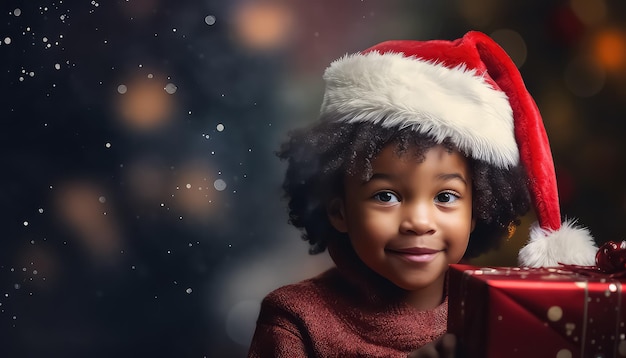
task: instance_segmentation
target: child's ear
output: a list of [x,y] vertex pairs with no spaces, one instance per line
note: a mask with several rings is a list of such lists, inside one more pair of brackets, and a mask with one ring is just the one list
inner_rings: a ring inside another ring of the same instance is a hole
[[474,231],[476,224],[476,219],[473,217],[472,216],[471,222],[471,226],[470,233]]
[[346,221],[344,203],[342,199],[337,197],[330,201],[326,206],[327,215],[332,226],[338,231],[343,233],[347,233],[347,225]]

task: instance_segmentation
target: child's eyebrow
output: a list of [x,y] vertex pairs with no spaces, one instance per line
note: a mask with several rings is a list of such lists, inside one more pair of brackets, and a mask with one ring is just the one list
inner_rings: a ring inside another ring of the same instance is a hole
[[363,185],[373,180],[388,180],[392,181],[396,179],[396,176],[392,174],[382,173],[373,173],[370,177],[362,181],[362,185]]
[[[396,175],[385,173],[374,173],[367,179],[363,180],[361,184],[364,185],[371,181],[376,180],[387,180],[392,181],[398,178]],[[457,179],[461,181],[467,186],[467,182],[463,175],[459,173],[443,173],[436,176],[437,180],[446,181]]]
[[453,180],[454,179],[458,179],[462,181],[466,186],[467,184],[467,182],[463,176],[459,173],[443,173],[438,175],[437,174],[437,178],[443,181]]

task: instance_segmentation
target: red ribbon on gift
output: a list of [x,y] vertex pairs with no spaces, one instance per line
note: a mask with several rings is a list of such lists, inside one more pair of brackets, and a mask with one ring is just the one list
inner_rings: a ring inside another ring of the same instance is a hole
[[626,277],[626,241],[622,241],[619,243],[613,241],[609,241],[600,246],[595,258],[596,266],[561,265],[565,268],[581,274],[592,276],[599,276],[611,278],[617,278]]

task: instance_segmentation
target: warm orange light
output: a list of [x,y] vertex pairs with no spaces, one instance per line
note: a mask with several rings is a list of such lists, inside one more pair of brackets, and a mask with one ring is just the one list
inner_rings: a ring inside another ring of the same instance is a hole
[[570,0],[570,6],[572,10],[576,15],[584,24],[589,25],[594,25],[599,24],[604,21],[607,15],[607,6],[605,0]]
[[593,46],[594,57],[601,67],[602,67],[609,71],[614,71],[622,69],[626,67],[626,38],[625,34],[617,30],[606,30],[596,35]]
[[97,263],[111,263],[111,257],[119,253],[123,246],[113,210],[106,202],[106,196],[103,189],[96,184],[82,180],[75,180],[60,184],[55,198],[56,210],[62,223],[75,233],[76,239],[80,241],[87,254]]
[[235,10],[234,18],[235,32],[239,41],[246,47],[253,49],[260,50],[274,49],[286,43],[292,31],[293,23],[293,13],[289,8],[282,4],[267,2],[249,2],[241,5]]
[[508,29],[500,29],[491,33],[490,35],[507,53],[511,58],[517,67],[520,68],[525,63],[527,56],[527,48],[525,40],[518,32]]
[[166,84],[156,79],[146,78],[142,78],[134,80],[127,85],[121,85],[118,87],[119,99],[119,110],[123,120],[126,125],[135,130],[145,131],[159,128],[169,120],[173,105],[172,95],[165,90]]
[[210,215],[216,207],[217,191],[214,184],[216,178],[213,171],[204,163],[196,162],[191,162],[182,166],[177,172],[177,178],[175,184],[175,190],[173,198],[176,206],[186,216],[190,216],[194,219],[200,221],[205,221],[210,219]]
[[145,17],[156,14],[158,9],[159,5],[157,0],[134,0],[132,1],[118,2],[119,6],[124,13],[132,19],[136,17],[140,18]]
[[59,258],[52,249],[51,251],[44,243],[38,242],[35,244],[29,244],[18,251],[16,264],[20,268],[22,282],[27,283],[29,288],[43,289],[43,290],[52,288],[57,282],[61,273],[61,263]]
[[501,4],[496,0],[459,0],[457,3],[459,13],[474,27],[483,27],[489,25],[498,15],[501,11]]

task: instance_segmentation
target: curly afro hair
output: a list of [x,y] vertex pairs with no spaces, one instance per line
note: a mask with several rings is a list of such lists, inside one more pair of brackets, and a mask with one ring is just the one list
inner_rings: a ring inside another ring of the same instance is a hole
[[[365,179],[371,176],[371,164],[381,150],[389,144],[395,144],[399,154],[411,149],[418,157],[437,144],[431,137],[408,128],[385,128],[378,124],[366,123],[349,124],[332,122],[319,122],[312,126],[291,132],[289,140],[282,145],[277,155],[288,162],[288,166],[282,188],[288,201],[289,222],[302,231],[302,238],[310,243],[310,254],[323,253],[329,241],[343,238],[347,234],[338,232],[331,224],[327,215],[327,205],[331,199],[344,196],[344,176],[349,175],[362,175]],[[511,225],[519,225],[520,219],[530,208],[530,200],[525,173],[521,166],[504,169],[469,158],[473,184],[473,216],[476,220],[476,226],[471,235],[465,257],[472,258],[497,247],[502,239],[507,236]],[[450,151],[457,148],[448,141],[443,143]]]

